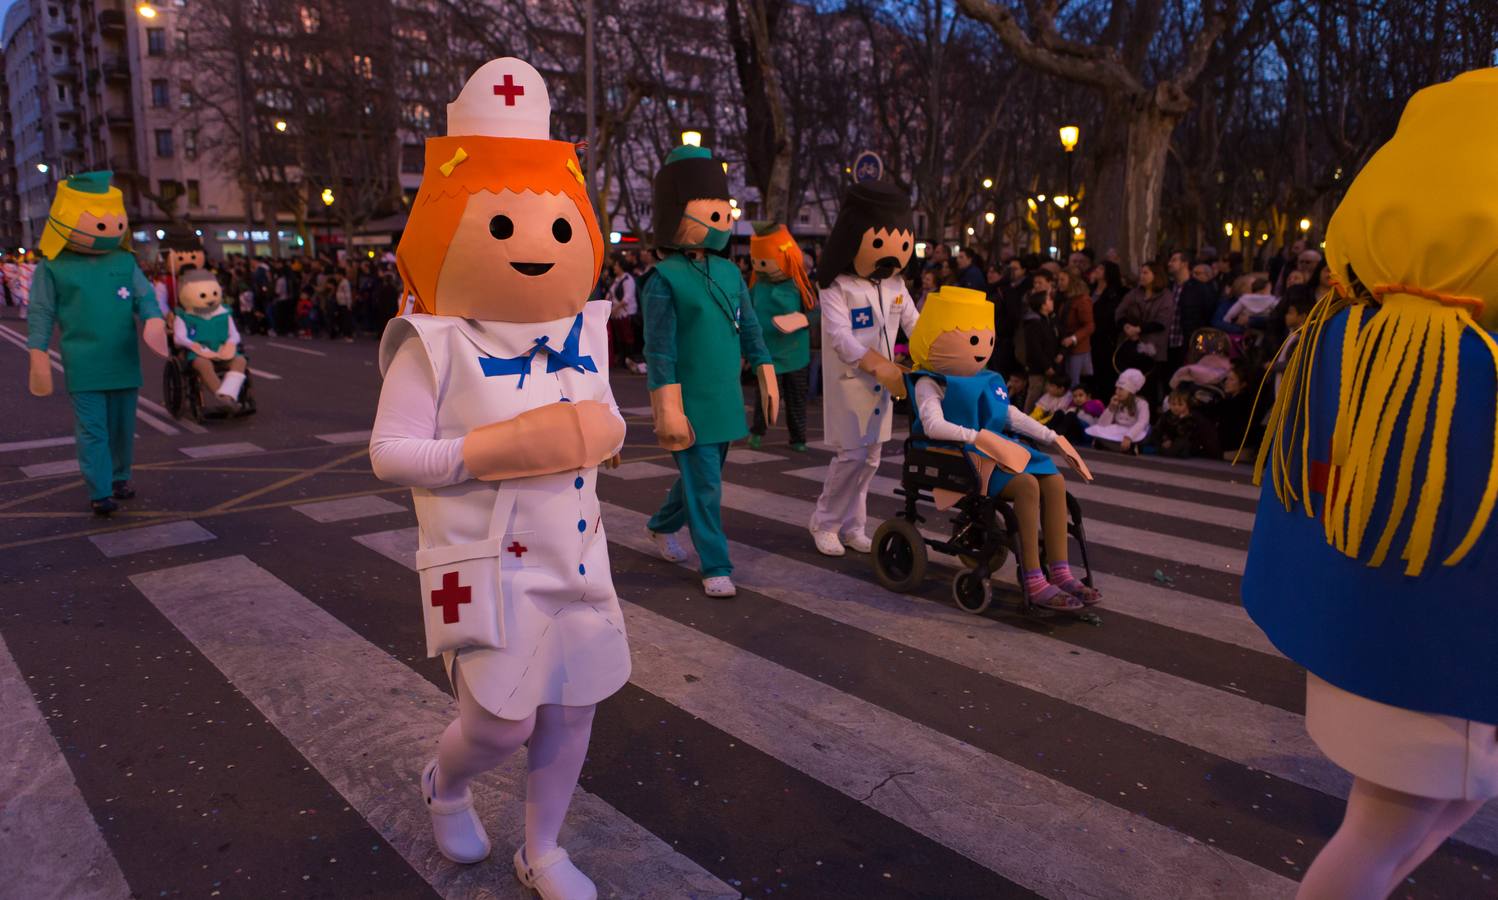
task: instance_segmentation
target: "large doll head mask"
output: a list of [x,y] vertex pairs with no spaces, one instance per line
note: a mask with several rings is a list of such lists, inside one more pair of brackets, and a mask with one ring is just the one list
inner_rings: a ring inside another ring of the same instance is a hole
[[672,149],[653,179],[653,233],[657,248],[724,250],[731,236],[733,223],[728,183],[722,161],[714,159],[711,151],[705,148],[685,145]]
[[424,176],[396,257],[411,311],[510,323],[548,322],[580,313],[602,269],[603,241],[573,144],[549,139],[550,104],[542,76],[528,64],[512,57],[487,62],[471,77],[457,99],[448,106],[449,136],[426,141]]
[[167,229],[159,245],[163,263],[174,277],[190,269],[196,268],[200,269],[205,266],[205,250],[201,239],[193,227],[185,225],[173,225]]
[[983,370],[993,351],[995,343],[994,307],[979,290],[947,286],[927,296],[921,315],[910,338],[910,351],[915,367],[947,375],[970,376]]
[[188,269],[182,275],[178,285],[177,296],[178,302],[186,312],[202,317],[212,316],[222,306],[222,288],[216,277],[205,269]]
[[804,256],[799,246],[785,226],[758,222],[755,226],[755,234],[750,241],[750,253],[752,269],[751,286],[762,278],[773,282],[794,281],[802,297],[802,305],[808,311],[816,305],[817,296],[806,271]]
[[124,207],[122,191],[110,185],[111,171],[95,171],[75,175],[59,183],[38,248],[46,259],[53,259],[65,250],[86,254],[102,254],[117,249],[128,248],[128,218]]
[[838,215],[818,263],[818,285],[827,288],[839,274],[850,273],[862,278],[880,280],[891,277],[909,262],[914,243],[911,207],[907,195],[886,180],[871,183],[854,185],[845,193]]

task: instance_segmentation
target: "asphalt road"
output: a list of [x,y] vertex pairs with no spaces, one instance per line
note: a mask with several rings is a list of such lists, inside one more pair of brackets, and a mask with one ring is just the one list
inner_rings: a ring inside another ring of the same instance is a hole
[[[1095,457],[1097,482],[1074,488],[1086,514],[1091,562],[1107,599],[1094,621],[1021,616],[1009,571],[993,610],[971,617],[950,603],[950,562],[938,558],[915,596],[894,595],[877,586],[868,556],[818,557],[805,528],[828,451],[791,452],[778,428],[761,451],[731,450],[723,503],[741,594],[728,602],[702,597],[695,571],[652,556],[643,525],[671,483],[672,461],[652,440],[643,377],[615,372],[615,393],[630,422],[623,469],[599,477],[614,570],[635,654],[632,683],[600,708],[588,764],[563,842],[609,897],[1286,897],[1340,819],[1348,782],[1303,733],[1303,672],[1272,649],[1236,603],[1256,496],[1243,467]],[[440,666],[425,657],[412,563],[416,523],[407,491],[375,480],[365,447],[379,387],[372,337],[351,344],[250,339],[260,413],[193,427],[143,403],[136,449],[138,499],[110,521],[91,518],[73,460],[67,395],[38,400],[25,393],[25,351],[0,335],[0,897],[523,897],[508,867],[520,823],[518,765],[485,779],[477,793],[496,851],[479,866],[457,867],[435,854],[415,780],[451,710]],[[1471,898],[1498,894],[1498,817],[1488,810],[1421,868],[1396,896]],[[873,489],[871,518],[891,515],[899,457],[890,454]],[[160,361],[147,357],[145,398],[160,402]]]

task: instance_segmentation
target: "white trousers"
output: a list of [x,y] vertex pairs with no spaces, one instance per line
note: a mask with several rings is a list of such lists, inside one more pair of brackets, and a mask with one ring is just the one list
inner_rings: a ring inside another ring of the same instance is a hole
[[811,528],[816,531],[827,531],[840,534],[864,533],[867,519],[867,492],[880,464],[883,443],[875,443],[870,445],[839,450],[829,466],[811,523]]

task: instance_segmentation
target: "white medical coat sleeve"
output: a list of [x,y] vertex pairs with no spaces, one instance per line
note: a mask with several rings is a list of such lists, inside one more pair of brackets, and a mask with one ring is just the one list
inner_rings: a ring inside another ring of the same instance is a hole
[[406,486],[434,489],[470,480],[473,476],[466,468],[462,456],[463,438],[437,439],[437,409],[435,380],[421,340],[408,339],[397,350],[386,372],[370,441],[370,460],[375,475],[382,480]]
[[951,422],[945,418],[942,406],[944,395],[944,387],[931,378],[921,378],[916,382],[914,391],[922,427],[928,437],[934,440],[953,441],[968,444],[976,439],[978,431]]
[[186,323],[183,317],[179,316],[174,319],[173,330],[173,336],[177,346],[183,349],[190,349],[194,342],[189,336]]
[[819,296],[824,344],[831,347],[845,365],[856,366],[863,357],[868,348],[856,339],[853,333],[847,300],[840,285],[835,282],[828,287],[821,290]]

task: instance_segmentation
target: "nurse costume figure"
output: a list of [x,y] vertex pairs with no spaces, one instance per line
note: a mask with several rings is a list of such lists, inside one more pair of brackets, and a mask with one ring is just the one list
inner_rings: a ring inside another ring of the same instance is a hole
[[428,139],[423,181],[397,254],[408,312],[387,326],[378,356],[384,381],[369,451],[377,477],[411,487],[420,530],[417,555],[428,655],[441,654],[458,699],[459,716],[442,735],[436,757],[421,773],[421,790],[441,852],[455,862],[474,863],[488,856],[490,843],[475,812],[469,782],[527,745],[526,843],[514,853],[519,881],[549,900],[596,897],[596,889],[556,842],[586,754],[595,705],[624,686],[631,671],[624,624],[613,584],[595,482],[598,464],[615,457],[626,430],[607,383],[607,302],[586,302],[601,269],[603,243],[572,144],[549,139],[549,99],[540,74],[523,61],[504,57],[481,66],[447,110],[450,136]]
[[1498,115],[1498,70],[1490,67],[1423,90],[1410,99],[1394,135],[1359,172],[1327,226],[1326,258],[1337,284],[1310,313],[1286,372],[1256,471],[1265,480],[1243,582],[1244,607],[1281,651],[1308,670],[1307,731],[1327,756],[1355,776],[1343,824],[1305,874],[1301,898],[1385,897],[1498,791],[1498,530],[1492,519],[1498,484],[1494,455],[1498,310]]
[[868,490],[880,462],[883,443],[892,437],[892,398],[905,396],[904,369],[892,361],[900,330],[911,333],[919,315],[900,275],[913,249],[912,215],[908,198],[896,186],[884,181],[852,186],[847,192],[816,269],[821,309],[824,439],[836,450],[809,526],[817,550],[827,556],[842,556],[846,548],[867,553],[873,544],[866,532]]

